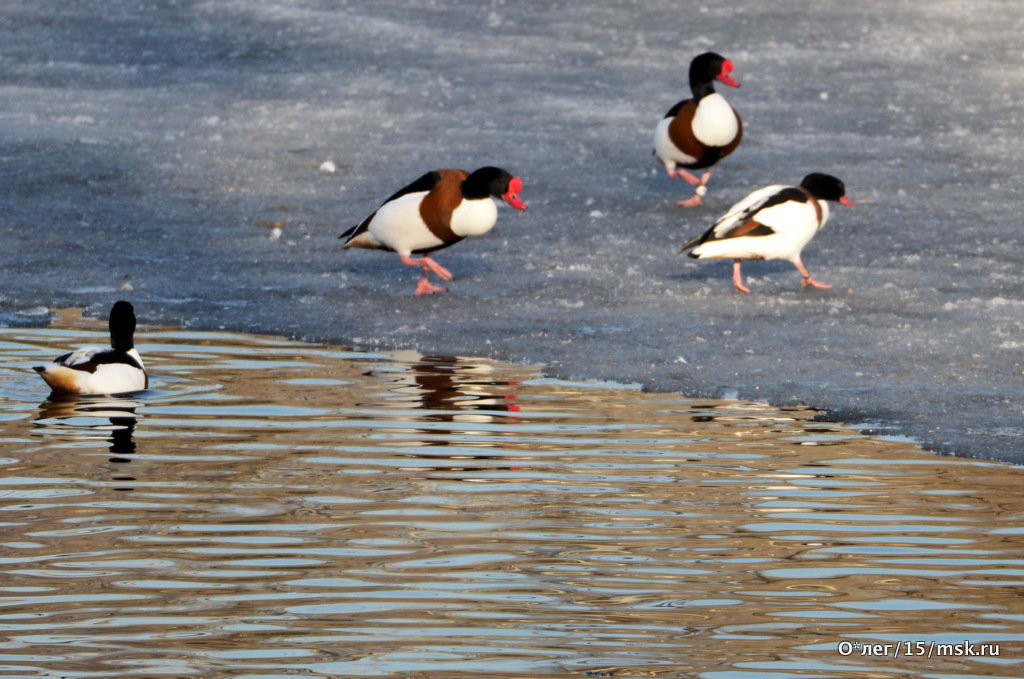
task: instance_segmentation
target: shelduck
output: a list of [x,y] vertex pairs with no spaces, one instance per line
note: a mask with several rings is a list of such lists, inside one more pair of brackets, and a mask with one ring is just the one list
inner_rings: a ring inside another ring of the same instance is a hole
[[110,348],[96,347],[84,347],[57,357],[49,365],[33,367],[56,394],[111,395],[143,390],[148,387],[148,377],[140,355],[133,344],[136,321],[133,307],[128,301],[118,301],[112,307],[108,321],[111,344]]
[[[741,118],[723,96],[715,91],[713,82],[717,80],[730,87],[741,86],[731,75],[734,68],[733,62],[713,52],[706,52],[695,57],[690,64],[689,75],[692,98],[681,101],[671,108],[657,126],[654,135],[655,157],[664,164],[668,177],[679,177],[696,187],[694,195],[689,199],[678,201],[679,205],[689,207],[701,205],[713,167],[736,149],[741,140],[743,130]],[[707,169],[700,178],[687,170]]]
[[855,205],[847,198],[844,183],[832,175],[812,172],[804,178],[799,186],[777,184],[764,187],[753,192],[738,202],[706,232],[688,242],[682,247],[681,252],[690,250],[689,256],[697,259],[712,258],[730,258],[734,259],[733,280],[736,290],[746,293],[751,291],[742,283],[741,264],[742,259],[784,260],[792,262],[802,276],[802,285],[823,288],[833,287],[811,277],[801,260],[801,251],[827,221],[829,216],[828,200],[849,206]]
[[495,225],[497,218],[497,206],[491,196],[499,198],[520,212],[528,207],[518,198],[523,186],[521,179],[500,168],[487,166],[470,173],[460,169],[440,169],[429,172],[391,196],[368,217],[342,234],[345,248],[360,248],[379,249],[396,252],[404,265],[422,267],[422,275],[415,290],[415,296],[448,290],[429,282],[428,272],[432,272],[444,280],[451,281],[454,275],[430,257],[430,253],[451,246],[466,237],[483,235]]

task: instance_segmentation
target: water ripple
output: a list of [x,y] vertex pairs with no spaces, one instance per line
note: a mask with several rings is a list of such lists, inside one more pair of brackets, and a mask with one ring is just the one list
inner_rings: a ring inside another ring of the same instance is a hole
[[[1024,639],[1024,505],[1021,468],[924,454],[906,442],[865,438],[849,427],[815,420],[813,411],[734,401],[696,401],[609,384],[548,380],[531,367],[405,352],[367,354],[264,337],[140,328],[140,348],[152,373],[152,389],[132,397],[51,400],[30,367],[76,344],[103,341],[103,325],[82,321],[69,328],[0,330],[0,422],[0,628],[7,642],[0,654],[0,676],[285,677],[676,676],[734,679],[770,677],[932,677],[1021,676]],[[984,642],[1000,653],[965,654]],[[888,645],[905,653],[868,653]]]

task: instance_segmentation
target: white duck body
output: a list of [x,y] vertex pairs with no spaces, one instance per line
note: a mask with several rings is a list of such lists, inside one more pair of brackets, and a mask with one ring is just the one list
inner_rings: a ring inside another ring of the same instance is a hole
[[392,250],[403,256],[407,256],[416,251],[437,249],[443,246],[444,242],[429,229],[420,213],[420,204],[428,192],[418,191],[400,196],[386,203],[379,208],[368,225],[366,231],[361,234],[358,241],[352,244],[356,247],[376,247]]
[[674,171],[677,164],[684,165],[690,165],[696,162],[697,158],[685,152],[672,143],[669,134],[669,128],[673,119],[669,117],[665,117],[657,124],[654,135],[655,156],[663,163],[669,172]]
[[135,347],[124,353],[138,364],[121,362],[102,362],[113,354],[112,348],[94,347],[84,347],[56,359],[47,365],[35,369],[54,392],[64,394],[118,394],[144,390],[147,386],[147,377],[141,357]]
[[[690,254],[696,258],[718,258],[799,261],[802,250],[826,222],[829,216],[829,207],[825,201],[812,198],[797,187],[778,184],[756,190],[730,208],[727,213],[714,224]],[[772,203],[786,192],[795,192],[806,197],[804,201],[787,199]]]
[[465,199],[452,213],[451,224],[452,232],[461,237],[481,236],[491,230],[497,222],[498,212],[497,205],[490,196],[478,199]]
[[[734,109],[721,94],[714,92],[703,97],[696,105],[690,125],[694,139],[707,147],[727,147],[738,137],[740,130],[740,122]],[[675,120],[675,116],[670,115],[661,119],[655,128],[654,139],[655,154],[671,172],[677,164],[689,167],[700,164],[701,158],[686,152],[673,142],[670,129]]]
[[735,112],[724,96],[719,93],[715,92],[700,99],[693,117],[692,130],[697,140],[708,146],[723,147],[731,143],[736,137],[739,132],[739,121]]

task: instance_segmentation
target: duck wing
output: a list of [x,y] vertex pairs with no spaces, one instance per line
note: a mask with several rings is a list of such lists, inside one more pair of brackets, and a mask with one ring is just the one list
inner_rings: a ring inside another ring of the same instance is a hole
[[705,232],[687,242],[680,250],[685,251],[709,241],[748,236],[770,235],[776,232],[773,227],[777,224],[785,221],[784,215],[793,204],[805,204],[809,199],[807,194],[798,187],[783,185],[772,185],[756,190],[735,204]]
[[381,207],[407,194],[418,192],[429,192],[441,179],[441,174],[436,171],[430,171],[404,187],[400,189],[385,200],[380,207],[368,216],[361,222],[345,231],[339,238],[349,241],[367,230],[370,223]]

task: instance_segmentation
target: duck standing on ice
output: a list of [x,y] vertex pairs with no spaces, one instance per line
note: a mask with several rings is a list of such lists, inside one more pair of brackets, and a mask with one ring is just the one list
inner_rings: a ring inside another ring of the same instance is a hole
[[810,173],[804,178],[799,186],[772,185],[756,190],[738,202],[706,232],[686,243],[680,251],[691,250],[689,256],[697,259],[712,258],[730,258],[734,259],[733,280],[736,290],[746,293],[751,291],[742,283],[741,264],[742,259],[784,260],[792,262],[802,276],[802,285],[829,289],[833,286],[814,280],[801,261],[801,251],[830,217],[827,201],[835,201],[848,206],[854,205],[845,195],[845,184],[835,176],[819,173]]
[[432,272],[444,280],[453,280],[452,274],[429,256],[433,252],[450,246],[466,237],[483,235],[495,225],[497,218],[497,206],[491,197],[498,197],[517,210],[525,210],[527,206],[518,198],[523,182],[500,167],[483,167],[471,173],[457,169],[441,169],[429,172],[391,196],[375,211],[358,224],[342,234],[345,249],[354,247],[386,250],[397,252],[403,264],[422,267],[422,276],[415,290],[415,296],[448,290],[430,283],[427,272]]
[[33,367],[56,394],[101,395],[111,395],[143,390],[148,387],[148,377],[140,356],[134,345],[134,334],[136,327],[136,319],[132,305],[126,301],[118,301],[113,305],[108,321],[111,343],[111,348],[84,347],[56,358],[48,365]]
[[[726,99],[713,88],[715,80],[733,88],[740,85],[731,75],[734,68],[733,62],[713,52],[707,52],[695,57],[690,64],[689,75],[692,98],[681,101],[671,108],[657,126],[654,135],[654,154],[664,165],[669,177],[679,177],[696,187],[695,194],[689,199],[678,201],[679,205],[686,207],[699,206],[707,190],[706,185],[716,164],[735,150],[742,137],[742,120]],[[706,169],[700,178],[687,170]]]

